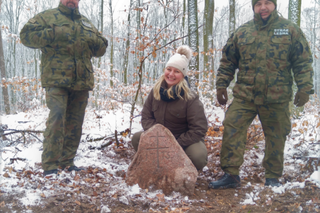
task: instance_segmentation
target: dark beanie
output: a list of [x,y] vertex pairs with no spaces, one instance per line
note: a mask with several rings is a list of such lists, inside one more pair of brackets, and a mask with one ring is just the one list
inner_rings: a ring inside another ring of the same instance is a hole
[[[260,0],[252,0],[252,7],[254,10],[254,5]],[[277,8],[277,0],[268,0],[274,3]]]

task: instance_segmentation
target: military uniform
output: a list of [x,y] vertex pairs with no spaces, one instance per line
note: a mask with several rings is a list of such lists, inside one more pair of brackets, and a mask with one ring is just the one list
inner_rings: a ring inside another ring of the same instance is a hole
[[221,154],[221,166],[224,171],[232,175],[239,175],[239,168],[243,162],[243,157],[246,139],[246,131],[257,114],[263,126],[266,141],[265,156],[263,162],[266,171],[265,178],[277,178],[282,175],[283,167],[283,153],[286,137],[289,133],[291,129],[289,110],[289,103],[292,99],[292,92],[293,78],[295,81],[299,91],[308,94],[313,94],[313,78],[312,57],[308,43],[304,35],[299,27],[290,21],[278,16],[277,10],[274,10],[267,21],[262,20],[259,13],[255,13],[254,19],[246,23],[240,27],[231,35],[223,49],[223,54],[218,71],[216,85],[217,89],[227,88],[234,77],[236,69],[239,69],[233,91],[234,100],[227,110],[224,122],[224,131]]
[[47,10],[38,14],[30,20],[23,28],[20,33],[21,42],[26,46],[31,48],[40,49],[42,53],[41,62],[41,82],[43,87],[46,88],[46,97],[47,105],[50,110],[44,137],[42,160],[42,166],[45,171],[56,169],[60,166],[64,167],[69,166],[74,166],[73,162],[80,140],[82,129],[82,125],[89,94],[89,90],[93,90],[94,84],[93,68],[90,58],[103,56],[108,45],[108,41],[103,37],[89,20],[80,14],[78,8],[72,10],[60,3],[58,8]]

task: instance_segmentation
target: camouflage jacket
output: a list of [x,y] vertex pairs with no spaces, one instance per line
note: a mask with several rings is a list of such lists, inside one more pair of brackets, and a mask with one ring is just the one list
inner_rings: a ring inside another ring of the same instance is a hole
[[237,75],[236,82],[233,91],[234,97],[253,102],[258,105],[262,105],[272,103],[280,103],[292,101],[292,94],[293,76],[299,91],[309,94],[313,94],[313,78],[312,57],[308,43],[301,29],[294,23],[279,16],[275,9],[271,14],[266,24],[264,24],[259,14],[255,14],[254,19],[241,26],[231,35],[223,49],[223,53],[218,71],[216,85],[217,88],[227,88],[234,77],[236,69],[239,69]]
[[72,10],[60,3],[58,8],[47,10],[38,14],[27,22],[20,33],[21,42],[26,46],[32,48],[40,49],[42,53],[41,62],[41,82],[43,87],[65,87],[77,90],[92,90],[94,85],[93,69],[91,59],[93,56],[98,57],[103,56],[106,51],[108,41],[103,37],[89,20],[80,14],[78,9]]

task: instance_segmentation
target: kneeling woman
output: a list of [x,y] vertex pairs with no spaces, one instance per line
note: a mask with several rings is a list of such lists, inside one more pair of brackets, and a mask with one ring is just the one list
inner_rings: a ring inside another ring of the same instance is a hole
[[[188,67],[189,61],[192,55],[192,50],[187,46],[184,45],[179,47],[174,55],[167,62],[164,74],[159,78],[147,98],[142,110],[142,116],[141,121],[144,132],[156,124],[161,124],[170,130],[187,155],[195,166],[197,170],[201,170],[207,165],[207,150],[204,141],[204,137],[207,131],[207,120],[204,113],[204,108],[197,94],[190,89],[187,76]],[[139,132],[133,135],[132,142],[133,147],[137,152],[141,133],[143,132]]]

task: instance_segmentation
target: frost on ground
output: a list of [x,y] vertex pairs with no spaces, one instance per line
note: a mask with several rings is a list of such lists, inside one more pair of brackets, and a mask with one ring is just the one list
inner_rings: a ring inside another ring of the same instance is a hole
[[[114,112],[98,111],[88,109],[83,127],[83,134],[75,162],[77,166],[85,167],[86,171],[78,172],[72,172],[60,171],[59,176],[43,177],[41,168],[42,134],[36,133],[45,129],[45,121],[49,111],[45,109],[36,109],[27,113],[3,116],[2,121],[7,126],[6,133],[18,130],[33,130],[34,132],[23,132],[7,135],[0,148],[1,152],[0,212],[128,212],[257,212],[320,212],[320,171],[319,164],[320,142],[318,135],[320,135],[320,121],[317,113],[310,104],[308,109],[299,119],[293,120],[292,131],[288,137],[285,149],[285,168],[280,187],[264,187],[264,171],[261,165],[264,154],[264,142],[261,128],[256,120],[248,131],[248,140],[244,163],[241,168],[240,174],[242,186],[236,189],[216,190],[208,190],[208,183],[221,177],[223,173],[219,166],[219,152],[221,145],[223,109],[216,107],[206,112],[211,128],[206,139],[206,144],[209,152],[208,165],[199,174],[194,195],[185,196],[179,193],[173,193],[169,196],[165,196],[161,190],[141,189],[138,185],[127,186],[125,182],[126,171],[134,155],[129,136],[124,133],[129,126],[129,107],[124,105],[122,109]],[[140,118],[137,114],[133,122],[132,133],[141,131]],[[118,133],[118,146],[115,140],[115,129]]]

